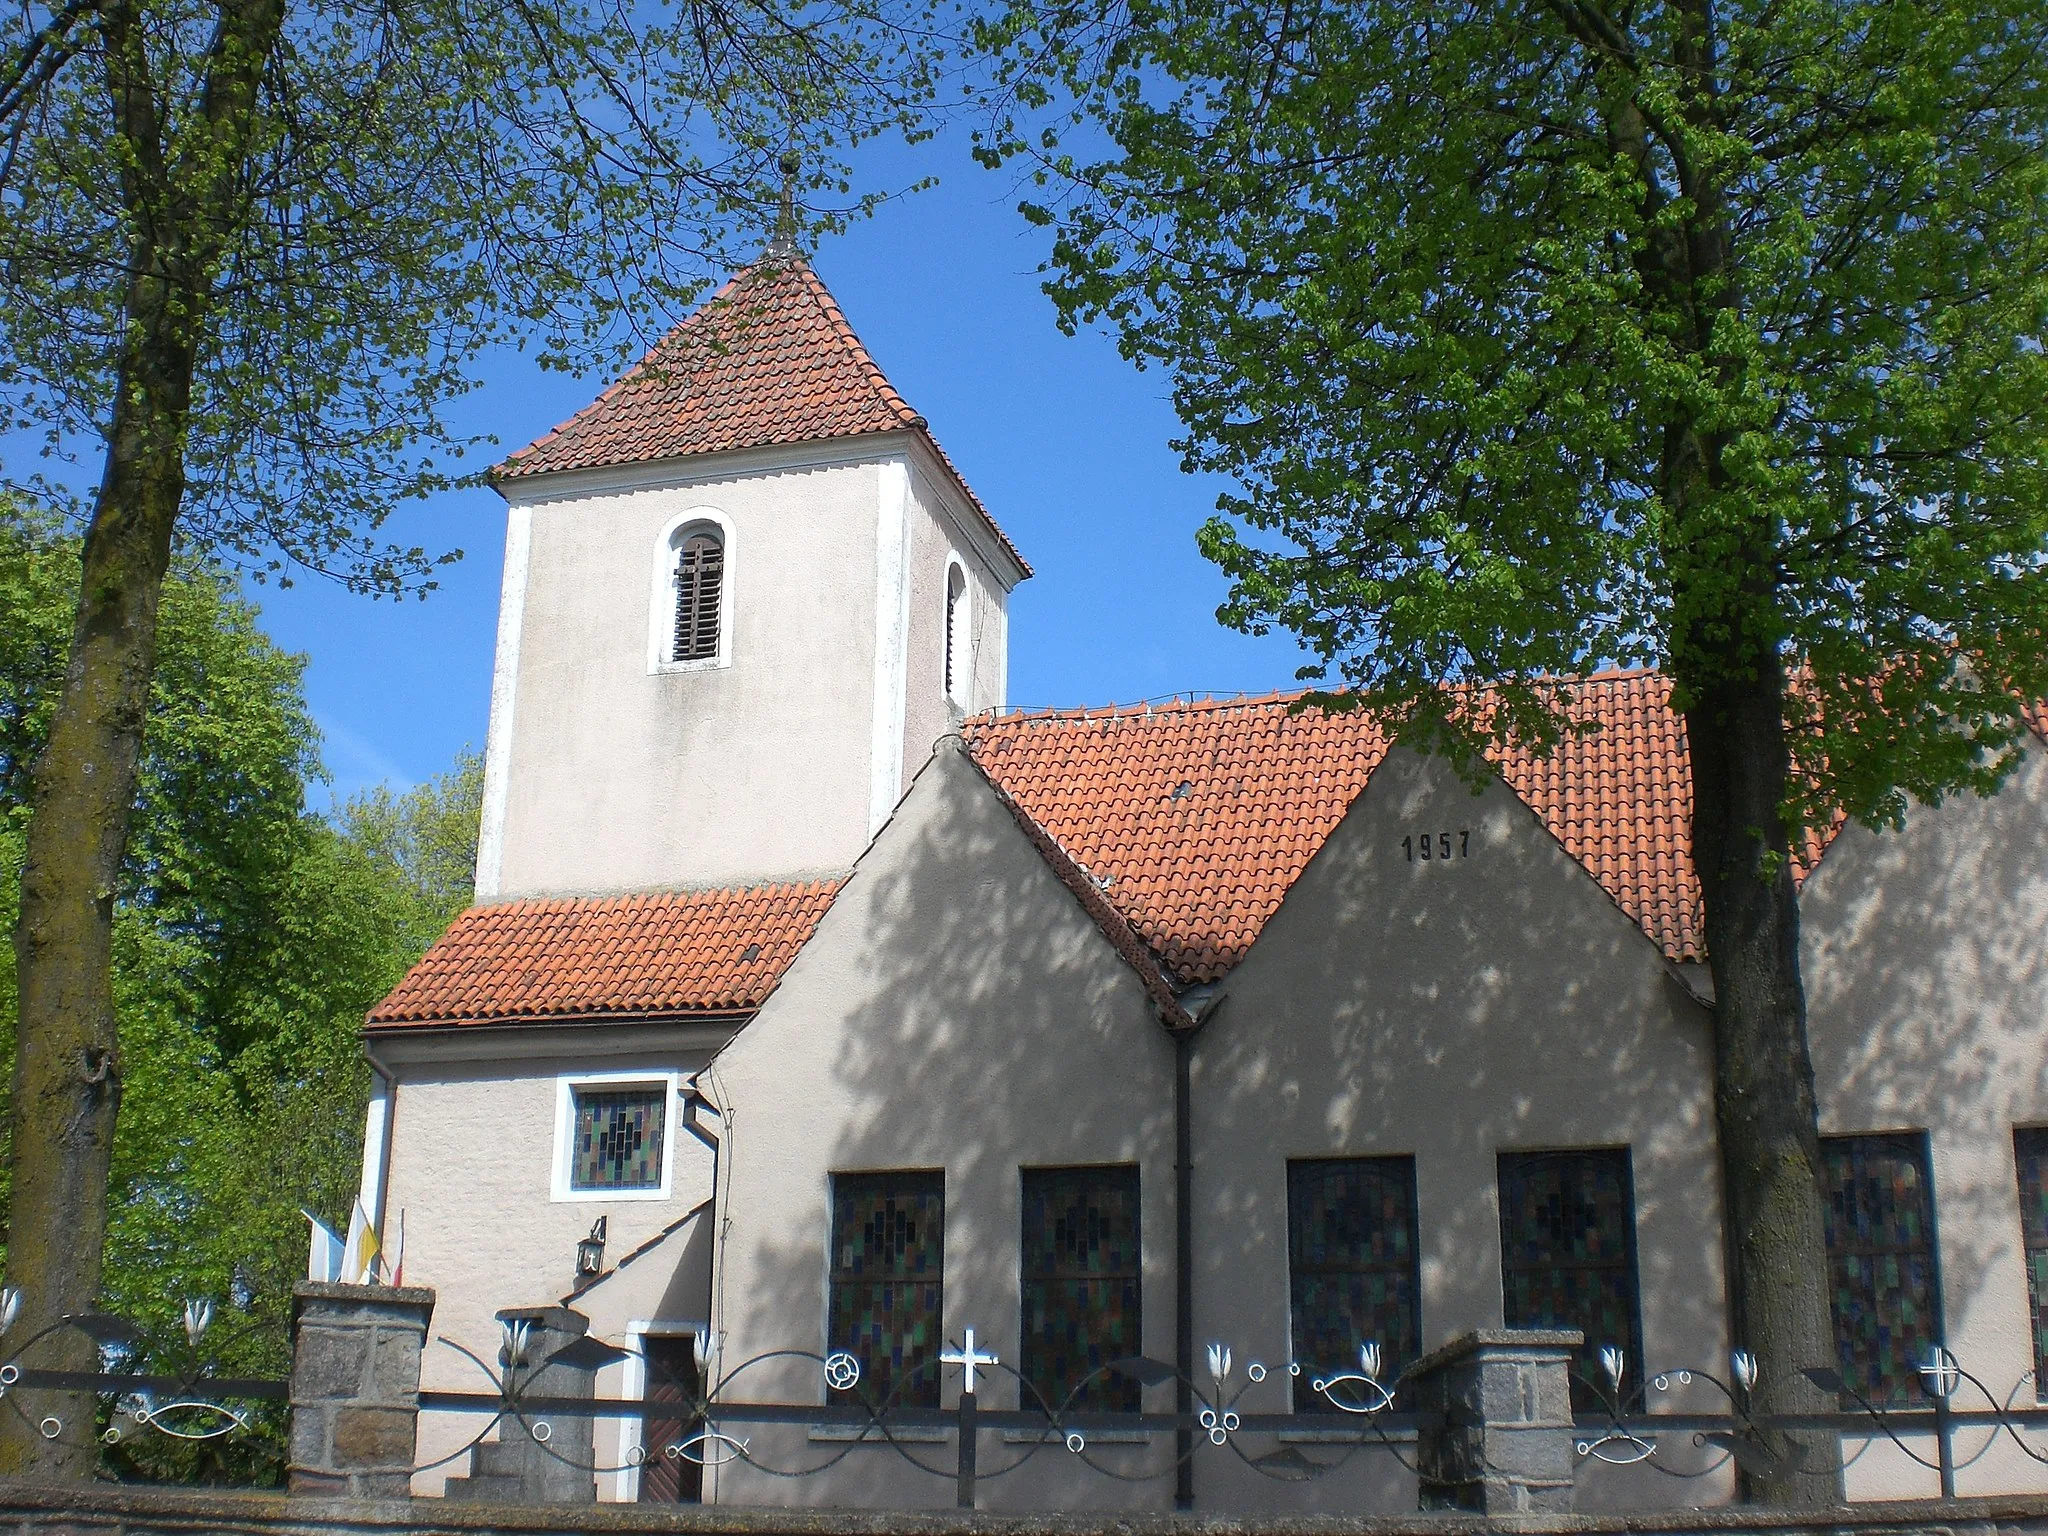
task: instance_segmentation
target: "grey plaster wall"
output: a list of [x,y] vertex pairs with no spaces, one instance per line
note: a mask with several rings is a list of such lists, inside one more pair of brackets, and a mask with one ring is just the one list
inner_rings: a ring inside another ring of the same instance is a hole
[[[835,873],[848,869],[867,840],[876,636],[878,469],[873,462],[743,473],[686,484],[534,501],[505,793],[499,897],[711,886]],[[735,526],[729,573],[734,631],[728,668],[649,674],[651,572],[662,527],[675,515],[699,506],[723,512]]]
[[[946,1172],[945,1331],[955,1340],[971,1325],[979,1342],[1014,1364],[1019,1332],[1020,1166],[1136,1161],[1140,1168],[1144,1251],[1143,1333],[1149,1355],[1172,1358],[1172,1049],[1135,977],[1050,870],[952,739],[941,746],[763,1010],[703,1075],[711,1094],[728,1112],[720,1174],[721,1254],[714,1299],[727,1368],[772,1347],[823,1350],[831,1172],[938,1167]],[[728,1467],[710,1485],[719,1501],[937,1507],[952,1503],[952,1480],[915,1473],[886,1448],[858,1447],[831,1476],[791,1483]],[[988,1507],[1171,1507],[1171,1476],[1132,1485],[1075,1469],[1056,1446],[1030,1468],[980,1485]],[[744,1395],[767,1401],[824,1401],[815,1364],[750,1372]],[[762,1428],[755,1447],[780,1466],[820,1462],[842,1448]],[[1171,1464],[1171,1436],[1147,1444],[1101,1447],[1102,1459],[1126,1472]],[[1003,1377],[982,1387],[985,1407],[1015,1408],[1015,1382]],[[990,1435],[981,1452],[984,1475],[1018,1453]],[[927,1446],[922,1454],[950,1469],[951,1447]],[[1157,1388],[1148,1403],[1167,1408],[1171,1389]],[[949,1371],[944,1403],[953,1404],[958,1373]]]
[[[1232,1341],[1240,1358],[1284,1359],[1290,1346],[1286,1160],[1399,1153],[1416,1159],[1424,1348],[1503,1321],[1496,1155],[1501,1151],[1626,1146],[1632,1151],[1645,1351],[1650,1367],[1721,1362],[1727,1355],[1709,1021],[1641,931],[1497,779],[1476,798],[1443,762],[1396,750],[1378,771],[1223,988],[1223,998],[1195,1049],[1197,1336]],[[1725,1498],[1726,1480],[1682,1486],[1602,1468],[1582,1478],[1581,1507]],[[1401,839],[1445,833],[1470,855],[1409,861]],[[1700,1391],[1659,1395],[1659,1405],[1716,1412],[1722,1405]],[[1241,1476],[1221,1494],[1227,1506],[1254,1494]],[[1271,1411],[1286,1411],[1284,1386],[1274,1387]]]
[[[2020,1405],[2031,1406],[2039,1389],[2019,1378],[2034,1364],[2013,1141],[2014,1127],[2048,1124],[2048,750],[2030,739],[2023,762],[1996,797],[1957,796],[1938,806],[1912,808],[1902,832],[1845,827],[1807,883],[1802,897],[1803,963],[1823,1134],[1916,1130],[1929,1132],[1948,1343],[1962,1362],[2001,1394],[2017,1386]],[[1932,1492],[1934,1477],[1883,1443],[1872,1443],[1850,1469],[1851,1493],[1861,1498]],[[1959,1487],[1984,1492],[2040,1486],[2042,1469],[2002,1442],[1959,1473]],[[1966,1456],[1983,1437],[1973,1434],[1963,1441]],[[1968,1390],[1959,1406],[1984,1407]]]

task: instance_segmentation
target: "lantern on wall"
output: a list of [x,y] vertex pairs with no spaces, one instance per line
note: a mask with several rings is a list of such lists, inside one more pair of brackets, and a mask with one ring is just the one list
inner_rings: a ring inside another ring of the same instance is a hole
[[579,1289],[595,1280],[602,1273],[608,1217],[601,1215],[595,1221],[588,1236],[577,1243],[575,1259],[575,1282]]

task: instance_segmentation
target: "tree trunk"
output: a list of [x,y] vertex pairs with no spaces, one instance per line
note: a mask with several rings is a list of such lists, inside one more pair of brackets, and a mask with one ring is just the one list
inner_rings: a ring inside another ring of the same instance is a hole
[[[1733,1340],[1761,1365],[1752,1405],[1758,1414],[1827,1413],[1836,1403],[1801,1373],[1810,1366],[1834,1367],[1836,1352],[1827,1283],[1815,1092],[1800,971],[1797,893],[1781,809],[1790,764],[1783,724],[1783,667],[1773,658],[1751,679],[1723,681],[1700,692],[1686,717],[1693,790],[1693,860],[1703,890],[1707,944],[1713,978],[1717,1116],[1735,1271],[1729,1278]],[[1837,1503],[1842,1495],[1838,1437],[1818,1430],[1771,1436],[1777,1470],[1747,1479],[1749,1496],[1777,1507]]]
[[[108,1179],[122,1083],[111,975],[114,908],[134,797],[155,659],[161,594],[185,486],[185,457],[197,356],[211,313],[216,266],[246,208],[241,188],[252,139],[257,88],[282,30],[286,0],[223,0],[195,107],[171,143],[154,63],[140,0],[105,0],[100,11],[101,56],[118,141],[120,190],[133,235],[103,479],[83,546],[81,583],[68,666],[35,780],[15,940],[19,1001],[12,1111],[12,1203],[7,1276],[24,1298],[13,1339],[23,1340],[95,1305],[102,1272]],[[20,1391],[0,1415],[0,1473],[65,1479],[90,1477],[98,1460],[92,1394]],[[89,1370],[96,1347],[75,1329],[57,1328],[28,1363]]]
[[[7,1256],[8,1279],[24,1296],[16,1341],[93,1307],[100,1286],[110,1160],[121,1091],[121,1071],[111,977],[114,904],[134,797],[157,642],[159,606],[184,479],[183,448],[192,382],[193,351],[166,317],[167,284],[143,275],[130,286],[130,326],[103,479],[85,541],[70,658],[45,747],[37,762],[15,942],[20,1007],[12,1105],[12,1221]],[[89,1478],[97,1461],[93,1395],[23,1390],[12,1395],[18,1412],[0,1414],[0,1472],[45,1478]],[[61,1329],[36,1349],[29,1363],[63,1369],[94,1369],[97,1349],[76,1330]]]

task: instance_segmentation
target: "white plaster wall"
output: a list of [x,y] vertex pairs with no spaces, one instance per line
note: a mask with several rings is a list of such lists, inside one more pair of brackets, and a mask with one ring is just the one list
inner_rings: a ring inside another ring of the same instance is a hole
[[[421,1380],[428,1389],[491,1391],[490,1383],[473,1363],[440,1339],[445,1335],[495,1365],[500,1333],[494,1314],[507,1307],[554,1304],[571,1291],[575,1246],[601,1214],[608,1218],[606,1262],[614,1264],[712,1195],[715,1154],[673,1119],[666,1133],[674,1150],[670,1194],[663,1200],[550,1199],[556,1143],[557,1076],[561,1073],[696,1070],[709,1052],[593,1056],[573,1054],[578,1025],[560,1031],[564,1055],[499,1062],[408,1063],[397,1067],[386,1226],[404,1211],[406,1283],[432,1287],[437,1295]],[[575,1304],[591,1318],[592,1332],[618,1343],[630,1316],[704,1315],[709,1264],[708,1235],[692,1245],[689,1230]],[[489,1416],[430,1411],[420,1418],[418,1460],[423,1463],[448,1454],[475,1436]],[[446,1477],[468,1474],[467,1457],[415,1478],[415,1493],[438,1494]],[[612,1371],[598,1390],[617,1392]],[[600,1450],[615,1436],[600,1428]]]
[[[1949,1345],[1963,1364],[2003,1396],[2033,1364],[2012,1134],[2015,1127],[2048,1124],[2048,751],[2031,739],[2022,764],[1995,798],[1956,797],[1936,807],[1914,807],[1902,832],[1846,827],[1807,883],[1802,898],[1802,950],[1810,1033],[1824,1135],[1924,1129],[1930,1133],[1938,1249]],[[1870,1445],[1849,1470],[1852,1497],[1919,1496],[1935,1492],[1935,1477],[1883,1443]],[[2048,1474],[2005,1442],[1958,1474],[1959,1491],[1986,1493],[2048,1487]],[[1985,1437],[1972,1431],[1958,1440],[1966,1459]],[[1983,1401],[1967,1387],[1957,1406],[1982,1408]],[[2031,1382],[2019,1391],[2019,1405],[2033,1406]]]
[[[1496,1156],[1498,1152],[1628,1144],[1632,1155],[1645,1355],[1650,1369],[1724,1362],[1727,1351],[1709,1022],[1641,931],[1498,780],[1477,797],[1442,762],[1392,752],[1227,982],[1195,1053],[1196,1337],[1231,1342],[1239,1359],[1285,1360],[1289,1348],[1286,1160],[1400,1153],[1416,1158],[1424,1347],[1503,1320]],[[1302,1489],[1261,1485],[1219,1457],[1200,1501],[1412,1512],[1414,1482],[1385,1475],[1341,1505],[1351,1475]],[[1719,1501],[1730,1492],[1726,1478],[1683,1484],[1600,1466],[1581,1475],[1581,1508]],[[1470,830],[1470,857],[1407,862],[1401,838]],[[1722,1406],[1703,1390],[1654,1396],[1656,1406],[1716,1412]],[[1259,1407],[1287,1411],[1285,1383],[1276,1377]],[[1689,1448],[1664,1449],[1675,1465],[1701,1462]]]
[[[507,764],[502,770],[502,830],[497,897],[716,886],[835,873],[849,868],[867,841],[876,628],[877,466],[869,462],[720,473],[684,483],[521,501],[532,520]],[[728,579],[734,629],[729,667],[649,675],[650,573],[659,534],[671,517],[698,506],[717,509],[735,526]]]
[[[1155,1358],[1172,1359],[1172,1048],[1135,979],[952,741],[935,755],[763,1010],[703,1076],[708,1092],[726,1111],[720,1202],[723,1235],[713,1300],[727,1368],[771,1348],[823,1349],[830,1172],[892,1168],[945,1169],[944,1327],[952,1340],[972,1325],[980,1343],[1015,1364],[1019,1322],[1020,1166],[1137,1161],[1141,1170],[1144,1349]],[[789,1482],[730,1467],[706,1484],[719,1501],[947,1507],[954,1499],[953,1481],[912,1471],[888,1448],[859,1446],[829,1475]],[[1172,1477],[1123,1484],[1067,1464],[1068,1453],[1053,1446],[1022,1471],[981,1484],[986,1507],[1171,1507]],[[752,1370],[730,1395],[799,1402],[825,1399],[815,1364]],[[844,1447],[808,1441],[808,1431],[754,1429],[756,1452],[782,1466],[820,1463]],[[1170,1434],[1144,1445],[1100,1447],[1104,1461],[1121,1468],[1171,1465]],[[1019,1449],[988,1433],[978,1451],[984,1472],[1006,1463]],[[985,1408],[1015,1408],[1015,1381],[1004,1376],[982,1388]],[[913,1448],[950,1470],[951,1445]],[[946,1405],[954,1403],[959,1373],[947,1371]],[[1168,1407],[1171,1388],[1157,1388],[1147,1404]]]
[[[964,530],[956,491],[941,489],[923,473],[912,475],[911,592],[904,744],[906,781],[921,767],[939,737],[955,729],[965,716],[1002,705],[1007,668],[1004,588]],[[958,555],[967,578],[969,687],[965,708],[949,699],[944,684],[946,574],[950,555]]]

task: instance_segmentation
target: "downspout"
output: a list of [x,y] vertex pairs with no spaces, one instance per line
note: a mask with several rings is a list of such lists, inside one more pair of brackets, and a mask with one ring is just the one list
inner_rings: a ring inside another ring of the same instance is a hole
[[1176,1463],[1175,1510],[1191,1511],[1194,1505],[1193,1454],[1193,1273],[1191,1066],[1194,1039],[1200,1023],[1173,1032],[1175,1057],[1176,1291],[1176,1422],[1175,1439]]
[[1196,1037],[1223,1000],[1212,993],[1207,999],[1184,996],[1186,1024],[1168,1028],[1175,1050],[1175,1167],[1176,1275],[1175,1363],[1176,1369],[1176,1461],[1175,1510],[1190,1511],[1194,1508],[1193,1452],[1194,1448],[1193,1215],[1192,1056]]

